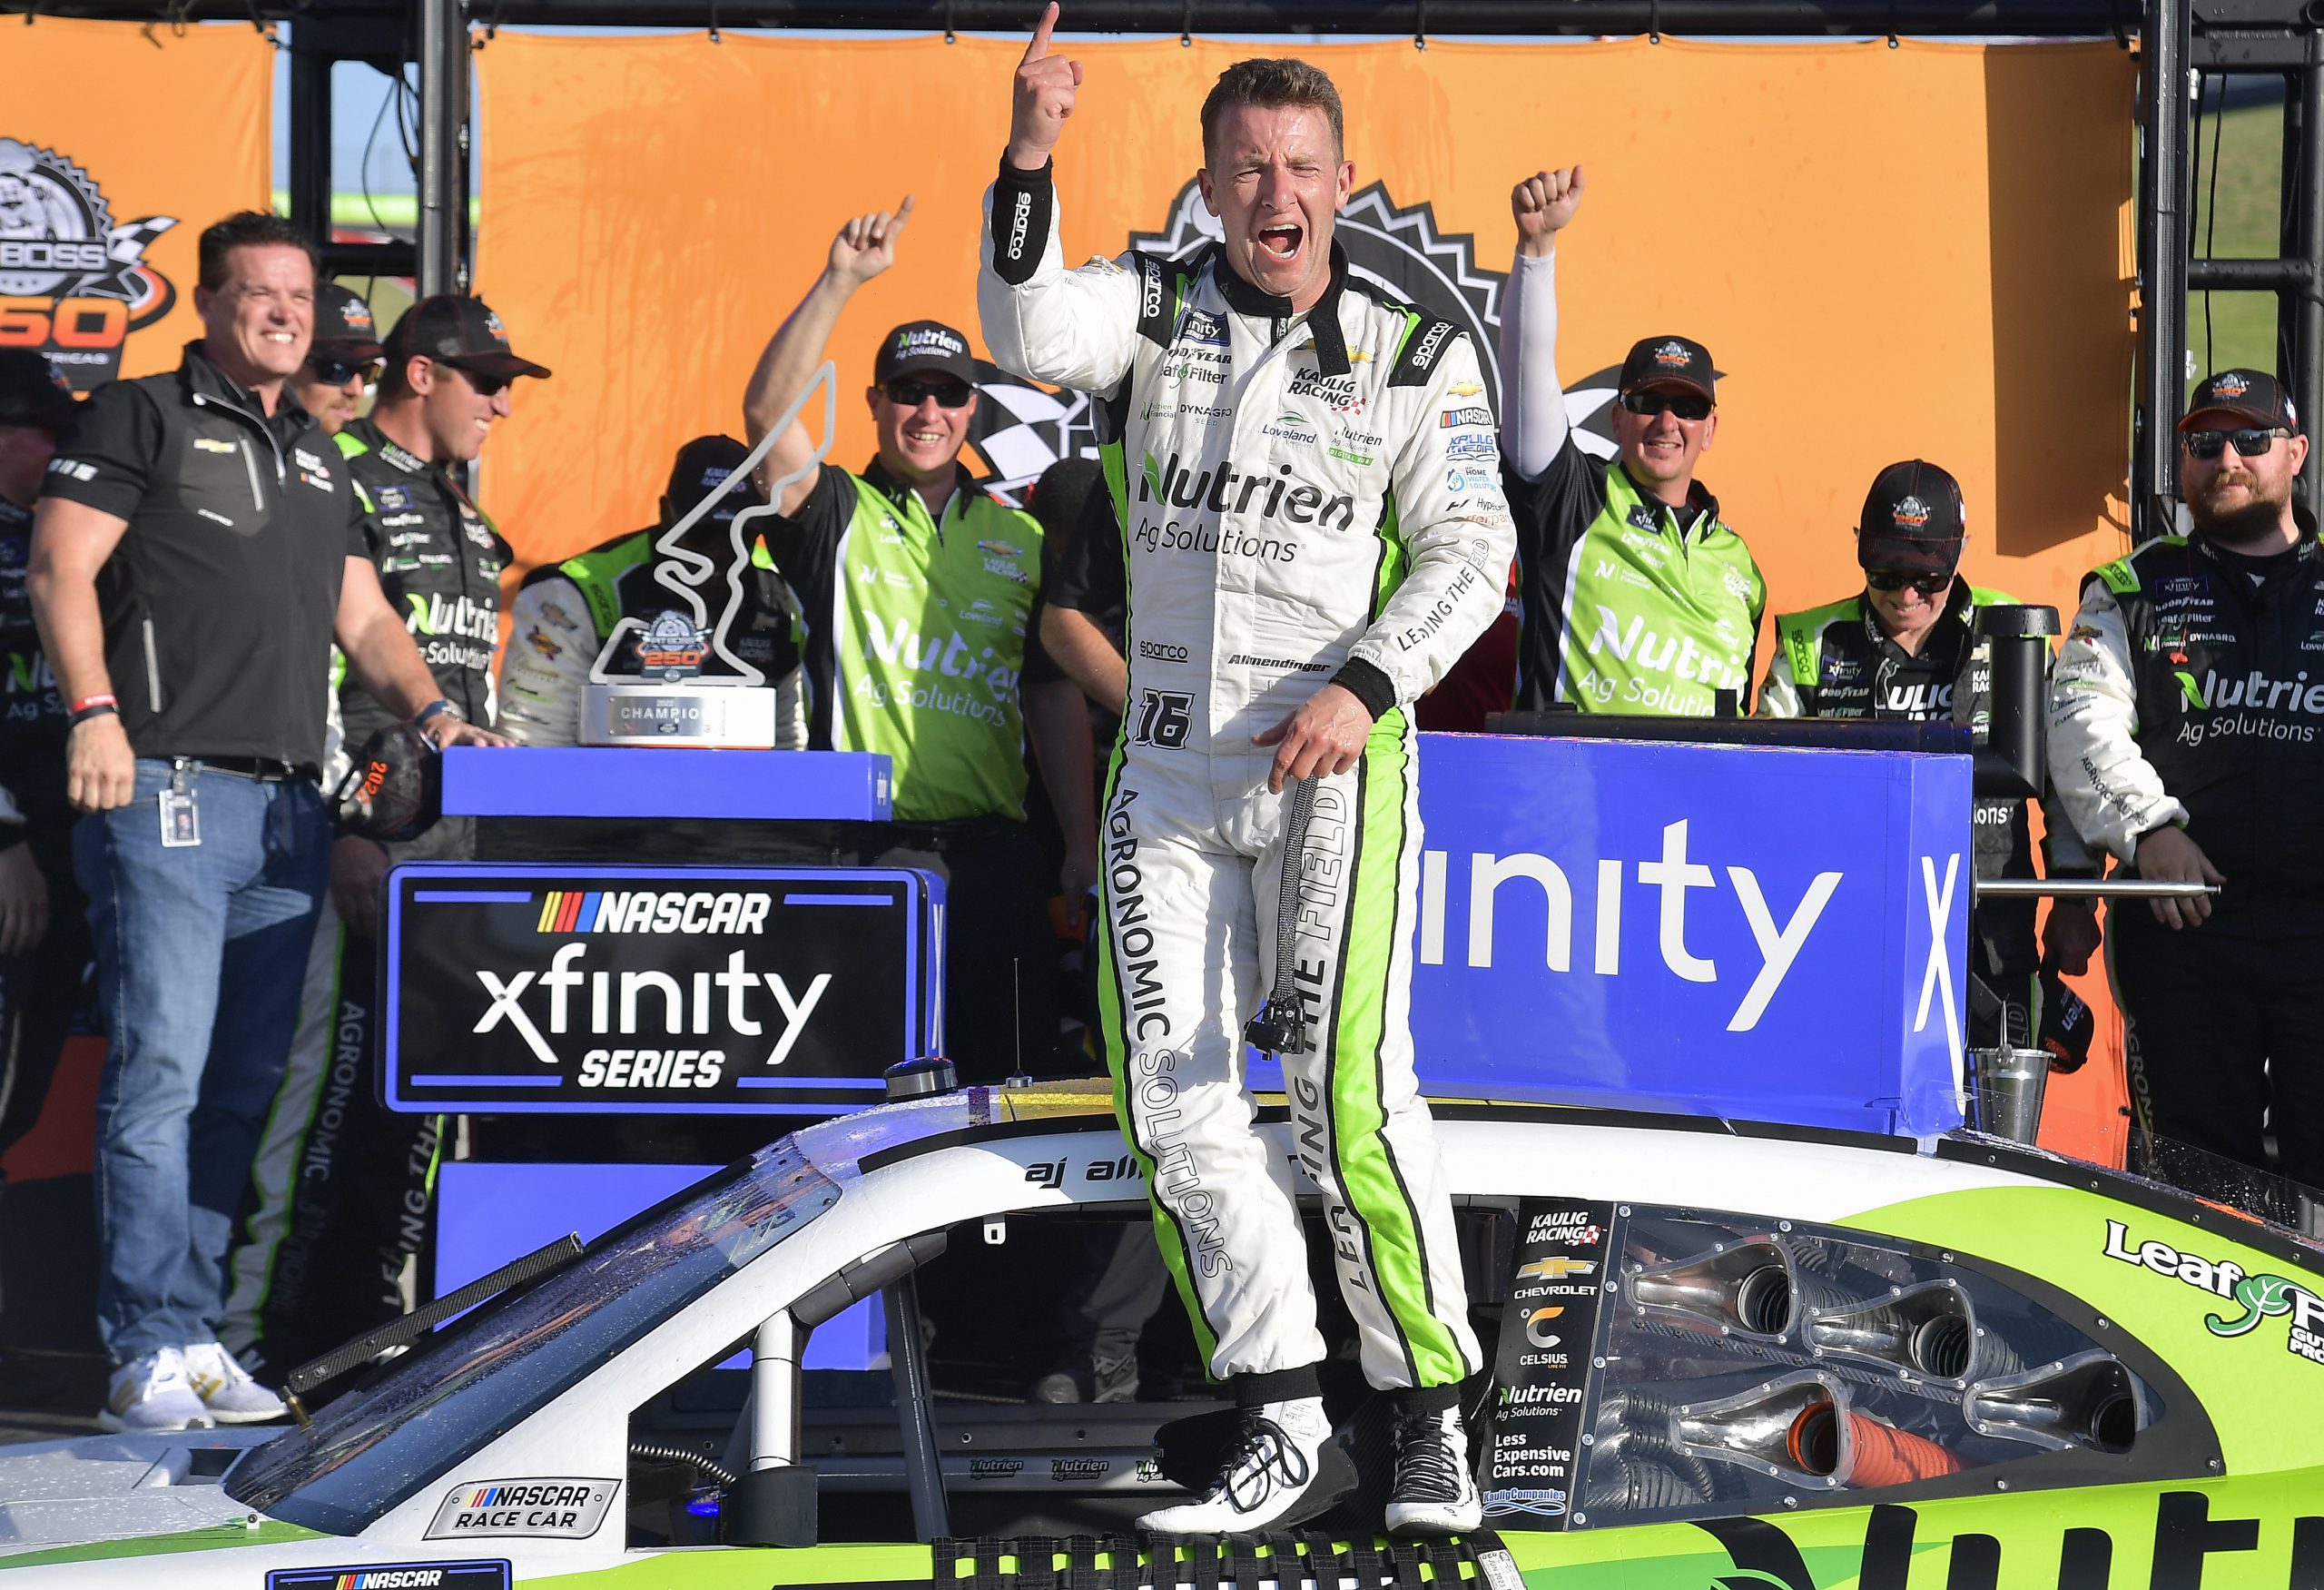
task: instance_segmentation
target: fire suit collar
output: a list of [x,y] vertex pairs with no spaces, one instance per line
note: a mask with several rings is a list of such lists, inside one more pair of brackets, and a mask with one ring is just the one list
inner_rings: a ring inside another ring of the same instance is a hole
[[[1346,375],[1351,370],[1339,313],[1340,298],[1345,284],[1348,267],[1347,255],[1335,238],[1330,252],[1330,277],[1322,297],[1304,316],[1315,337],[1319,370],[1324,375]],[[1229,307],[1239,315],[1267,318],[1276,322],[1278,340],[1297,317],[1288,299],[1266,292],[1231,269],[1222,250],[1214,244],[1211,250],[1214,272]]]
[[[1698,479],[1689,482],[1687,504],[1689,518],[1680,526],[1681,538],[1691,538],[1698,530],[1706,529],[1720,521],[1720,509],[1717,499]],[[1658,510],[1675,512],[1649,489],[1628,475],[1627,469],[1617,460],[1615,464],[1640,499]]]
[[[861,477],[901,509],[906,509],[916,493],[909,482],[902,481],[887,469],[876,455],[860,473]],[[953,489],[946,503],[946,510],[965,493],[975,493],[982,490],[966,467],[956,462]],[[935,517],[940,521],[943,515],[940,513]]]

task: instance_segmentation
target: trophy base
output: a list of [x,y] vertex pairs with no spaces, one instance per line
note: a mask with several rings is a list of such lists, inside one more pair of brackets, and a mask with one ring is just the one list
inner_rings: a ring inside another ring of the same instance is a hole
[[671,683],[593,684],[584,688],[579,742],[587,746],[652,746],[702,748],[773,749],[777,742],[776,689],[684,680]]

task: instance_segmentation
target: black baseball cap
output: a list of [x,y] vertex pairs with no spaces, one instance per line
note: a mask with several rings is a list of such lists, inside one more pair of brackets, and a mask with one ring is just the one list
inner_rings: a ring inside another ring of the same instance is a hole
[[690,439],[678,449],[665,495],[665,523],[675,523],[704,498],[724,484],[727,489],[703,521],[725,525],[739,512],[763,500],[749,476],[737,476],[749,452],[743,443],[726,435],[707,435]]
[[316,352],[359,362],[380,357],[385,350],[377,337],[375,321],[364,297],[336,282],[327,282],[319,287],[314,298],[312,347]]
[[438,294],[416,302],[397,324],[387,341],[387,355],[399,364],[409,357],[425,356],[483,374],[509,380],[522,375],[547,379],[550,370],[515,355],[500,318],[479,299],[460,294]]
[[441,759],[420,728],[410,723],[398,722],[384,726],[367,741],[331,797],[331,813],[337,832],[391,842],[409,841],[433,825],[441,814]]
[[922,320],[898,326],[883,340],[874,363],[873,380],[881,386],[900,376],[931,370],[940,370],[973,383],[978,373],[965,337],[956,330],[939,321]]
[[1651,387],[1676,387],[1693,391],[1715,401],[1716,373],[1709,352],[1699,342],[1679,336],[1657,336],[1643,339],[1634,344],[1621,365],[1619,390],[1623,393]]
[[2238,368],[2218,372],[2198,385],[2188,401],[2185,415],[2176,428],[2181,430],[2225,428],[2205,422],[2206,416],[2227,414],[2250,428],[2301,430],[2292,400],[2273,376],[2252,370]]
[[1893,464],[1879,471],[1865,501],[1857,529],[1857,561],[1863,568],[1950,574],[1957,568],[1965,538],[1965,509],[1958,483],[1945,469],[1916,459]]
[[0,424],[59,431],[72,418],[78,404],[65,375],[44,356],[29,348],[0,348]]

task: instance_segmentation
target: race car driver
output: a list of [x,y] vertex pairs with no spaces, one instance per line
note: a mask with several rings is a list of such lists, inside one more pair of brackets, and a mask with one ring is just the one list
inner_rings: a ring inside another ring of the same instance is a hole
[[[1907,459],[1880,470],[1868,491],[1854,537],[1866,587],[1859,594],[1825,606],[1776,617],[1776,650],[1757,703],[1760,717],[1878,718],[1974,724],[1989,710],[1991,682],[1974,643],[1975,608],[2015,601],[2001,592],[1973,587],[1956,572],[1967,540],[1965,501],[1957,480],[1936,464]],[[1972,929],[1974,953],[1968,1032],[1972,1048],[2033,1048],[2042,1028],[2043,954],[2037,940],[2035,901],[1993,898],[1974,904]],[[2024,800],[1989,797],[1976,802],[1973,830],[1975,874],[1979,879],[2034,877],[2033,845]],[[2086,906],[2064,901],[2053,908],[2049,948],[2060,971],[2083,973],[2097,941]],[[2079,864],[2078,844],[2064,854]]]
[[[655,577],[657,540],[709,494],[718,493],[716,505],[690,528],[683,544],[724,569],[734,558],[731,526],[736,514],[762,502],[753,480],[739,472],[747,450],[729,436],[703,436],[686,442],[676,455],[655,523],[527,574],[512,605],[511,642],[501,662],[500,726],[521,745],[570,746],[581,743],[583,694],[608,637],[624,617],[647,623],[664,611],[684,610],[681,597]],[[777,693],[777,749],[799,749],[805,745],[805,716],[793,596],[779,577],[762,538],[753,545],[743,609],[728,631],[730,649],[761,670]],[[609,674],[636,675],[643,666],[633,647],[624,644],[606,662]],[[725,595],[722,575],[704,593],[714,619]]]
[[[463,859],[473,852],[473,823],[445,817],[408,843],[390,846],[352,833],[334,840],[327,897],[302,996],[300,1029],[252,1169],[256,1202],[229,1267],[230,1296],[221,1338],[261,1379],[274,1377],[403,1312],[402,1272],[419,1243],[437,1159],[438,1117],[391,1113],[378,1103],[370,1073],[380,882],[392,861]],[[399,609],[452,713],[487,727],[494,722],[493,661],[498,640],[498,582],[511,552],[454,473],[478,457],[495,426],[509,413],[513,381],[550,372],[514,354],[498,318],[478,299],[442,294],[417,302],[392,331],[374,411],[340,428],[334,439],[363,509],[362,531],[388,600]],[[337,693],[344,726],[343,753],[326,772],[327,789],[390,716],[350,679]]]
[[[1206,1495],[1141,1520],[1168,1535],[1242,1534],[1295,1522],[1336,1499],[1316,1370],[1324,1353],[1295,1205],[1270,1171],[1242,1074],[1242,1026],[1267,988],[1299,993],[1265,1013],[1305,1030],[1265,1034],[1283,1060],[1304,1166],[1324,1192],[1343,1293],[1357,1323],[1364,1377],[1397,1405],[1390,1527],[1412,1533],[1474,1527],[1480,1516],[1457,1393],[1478,1360],[1429,1113],[1415,1087],[1406,1003],[1420,854],[1411,703],[1443,675],[1498,612],[1512,540],[1475,352],[1454,324],[1377,295],[1350,272],[1332,229],[1352,190],[1338,95],[1326,75],[1300,61],[1245,60],[1224,73],[1204,104],[1202,191],[1225,239],[1183,263],[1135,252],[1064,271],[1050,160],[1082,75],[1078,64],[1050,51],[1052,4],[1017,71],[1011,137],[988,199],[980,315],[995,361],[1016,374],[1098,393],[1109,423],[1109,477],[1125,516],[1129,597],[1129,703],[1102,820],[1106,1048],[1125,1134],[1145,1166],[1159,1239],[1211,1366],[1243,1410],[1239,1433]],[[1299,856],[1285,843],[1294,785],[1312,778],[1313,810]],[[1286,868],[1304,906],[1282,922]]]
[[1573,219],[1583,194],[1582,169],[1578,166],[1540,173],[1515,185],[1511,201],[1519,237],[1502,317],[1503,482],[1517,528],[1521,619],[1517,708],[1529,711],[1565,706],[1588,713],[1680,716],[1736,716],[1747,703],[1766,585],[1746,544],[1721,518],[1718,504],[1695,476],[1718,431],[1714,364],[1704,347],[1681,336],[1643,338],[1626,355],[1610,420],[1620,455],[1611,462],[1592,458],[1575,440],[1556,373],[1555,252],[1558,235]]
[[[863,860],[941,872],[948,890],[944,1041],[963,1081],[993,1081],[1024,1068],[1023,1033],[1045,1054],[1058,1029],[1058,957],[1041,856],[1026,820],[1028,738],[1067,844],[1061,882],[1067,900],[1079,902],[1096,876],[1096,844],[1086,716],[1078,691],[1029,636],[1044,578],[1042,528],[1031,514],[1008,507],[974,481],[959,459],[979,400],[966,338],[948,325],[916,320],[882,338],[865,399],[877,433],[877,457],[859,473],[827,462],[790,483],[766,535],[776,565],[801,599],[813,748],[884,752],[891,757],[894,824],[873,830]],[[744,394],[746,436],[754,447],[809,385],[845,304],[891,264],[912,207],[909,196],[896,212],[855,216],[834,237],[824,269],[766,346]],[[778,435],[760,469],[768,486],[799,471],[814,453],[805,424],[795,420]]]
[[285,385],[327,435],[334,436],[356,417],[368,387],[379,378],[384,349],[374,334],[374,320],[365,298],[336,281],[320,282],[314,299],[314,335],[306,361]]
[[2053,784],[2079,832],[2142,879],[2220,884],[2218,897],[2125,903],[2110,910],[2111,972],[2123,1013],[2132,1103],[2149,1131],[2252,1166],[2266,1165],[2265,1134],[2273,1131],[2281,1174],[2311,1186],[2324,1182],[2324,831],[2315,814],[2324,781],[2324,548],[2295,521],[2290,492],[2311,443],[2290,400],[2271,375],[2236,368],[2198,384],[2181,424],[2182,491],[2193,533],[2161,537],[2090,574],[2052,686],[2049,755]]

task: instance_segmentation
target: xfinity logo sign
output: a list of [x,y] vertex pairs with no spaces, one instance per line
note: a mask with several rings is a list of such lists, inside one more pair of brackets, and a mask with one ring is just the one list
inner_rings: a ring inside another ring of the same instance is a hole
[[[1960,1122],[1957,1079],[1965,1001],[1974,805],[1967,756],[1552,737],[1419,736],[1420,833],[1388,851],[1406,881],[1413,1044],[1421,1085],[1435,1097],[1517,1099],[1925,1135]],[[1357,865],[1369,868],[1384,848],[1366,840]],[[1255,1060],[1256,1087],[1271,1074]]]
[[573,869],[423,863],[397,872],[389,923],[389,1102],[399,1109],[830,1112],[879,1101],[883,1067],[935,1048],[929,990],[940,976],[938,883],[917,871],[887,867]]
[[[1668,973],[1689,983],[1737,986],[1742,993],[1725,1025],[1729,1032],[1749,1032],[1759,1024],[1845,877],[1840,870],[1818,872],[1787,904],[1771,905],[1756,870],[1738,864],[1715,869],[1689,856],[1688,819],[1665,825],[1659,854],[1650,859],[1600,858],[1587,872],[1589,974],[1611,978],[1622,974],[1622,927],[1626,901],[1654,914],[1660,965]],[[1465,964],[1481,969],[1496,965],[1497,901],[1504,886],[1528,891],[1527,926],[1540,923],[1539,936],[1502,944],[1502,954],[1534,956],[1547,971],[1570,973],[1574,966],[1575,888],[1566,870],[1545,854],[1521,852],[1505,855],[1469,854]],[[1702,912],[1724,905],[1743,917],[1757,953],[1757,963],[1738,965],[1729,957],[1724,979],[1718,959],[1689,949],[1689,895],[1708,891],[1695,905],[1699,928]],[[1433,849],[1423,853],[1419,959],[1424,966],[1445,963],[1448,853]]]

